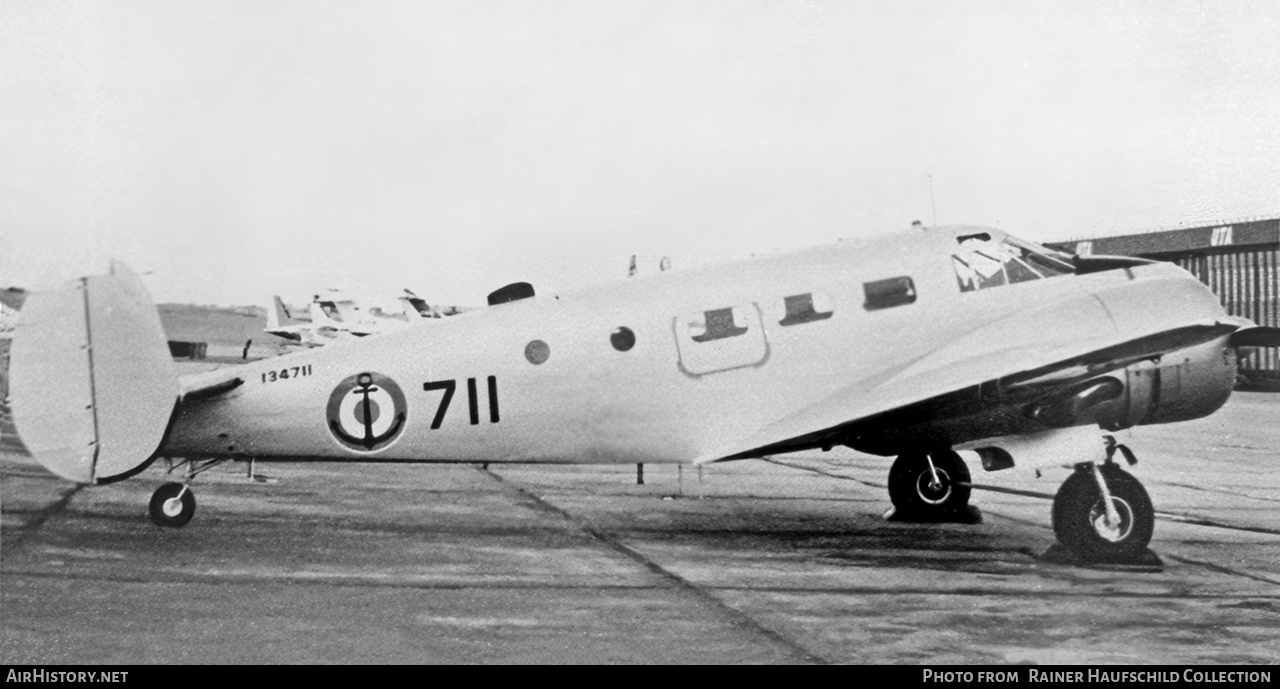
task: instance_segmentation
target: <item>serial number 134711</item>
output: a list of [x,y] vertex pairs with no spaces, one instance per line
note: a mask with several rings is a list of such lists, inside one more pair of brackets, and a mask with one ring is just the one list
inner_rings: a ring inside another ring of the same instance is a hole
[[308,365],[289,367],[278,370],[265,371],[261,374],[263,383],[268,383],[311,375],[312,366]]

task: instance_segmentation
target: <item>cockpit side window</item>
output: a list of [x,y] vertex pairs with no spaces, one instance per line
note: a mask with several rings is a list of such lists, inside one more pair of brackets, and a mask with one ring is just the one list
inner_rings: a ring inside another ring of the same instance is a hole
[[1015,248],[1020,252],[1019,258],[1027,263],[1041,275],[1045,277],[1074,274],[1075,269],[1070,256],[1043,246],[1012,237],[1006,236],[1003,243]]
[[1069,274],[1073,272],[1073,267],[1066,257],[1043,247],[1009,237],[994,240],[987,232],[957,237],[958,247],[952,255],[954,269],[960,290],[966,292]]
[[322,310],[325,315],[332,320],[339,322],[343,320],[342,316],[335,303],[328,301],[323,301],[319,303]]

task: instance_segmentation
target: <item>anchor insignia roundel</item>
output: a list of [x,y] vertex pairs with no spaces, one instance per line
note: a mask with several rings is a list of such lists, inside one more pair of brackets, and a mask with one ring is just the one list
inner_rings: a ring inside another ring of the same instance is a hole
[[363,372],[344,379],[331,393],[327,406],[327,425],[334,438],[343,446],[356,452],[372,452],[386,448],[397,438],[403,429],[407,413],[406,398],[397,384],[389,378],[374,372]]

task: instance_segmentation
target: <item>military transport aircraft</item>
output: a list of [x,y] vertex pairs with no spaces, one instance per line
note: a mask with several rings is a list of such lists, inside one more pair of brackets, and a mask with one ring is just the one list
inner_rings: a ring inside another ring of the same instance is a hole
[[1233,389],[1239,347],[1280,345],[1280,331],[1227,315],[1212,292],[1177,266],[1131,258],[1065,255],[987,227],[941,227],[641,277],[578,293],[537,296],[526,282],[490,294],[490,308],[345,343],[177,379],[158,318],[139,279],[123,266],[28,297],[13,346],[10,402],[25,446],[52,472],[75,482],[105,484],[134,476],[159,456],[186,470],[186,481],[161,485],[150,502],[151,518],[161,526],[182,526],[197,507],[190,483],[197,473],[226,460],[409,462],[709,463],[841,445],[895,459],[889,471],[889,497],[901,513],[941,519],[967,508],[971,476],[957,449],[974,449],[987,470],[1047,461],[1077,466],[1055,497],[1051,518],[1058,540],[1084,558],[1118,558],[1144,551],[1153,533],[1154,509],[1141,483],[1114,463],[1104,432],[1203,417],[1222,407]]

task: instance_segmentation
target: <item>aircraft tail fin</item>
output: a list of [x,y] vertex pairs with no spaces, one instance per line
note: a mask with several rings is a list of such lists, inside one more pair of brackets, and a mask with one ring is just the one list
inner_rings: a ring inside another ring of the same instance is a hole
[[31,293],[24,304],[11,346],[10,377],[10,404],[17,433],[33,456],[52,473],[79,483],[102,483],[129,477],[149,465],[162,441],[178,400],[179,387],[161,321],[141,280],[126,265],[113,261],[110,273],[74,280],[51,290]]
[[267,323],[266,332],[280,330],[282,326],[292,324],[293,320],[288,309],[281,299],[278,295],[273,295],[273,303],[272,308],[267,311]]
[[442,317],[423,299],[406,290],[407,294],[398,298],[402,305],[403,310],[406,316],[410,319],[435,318]]

